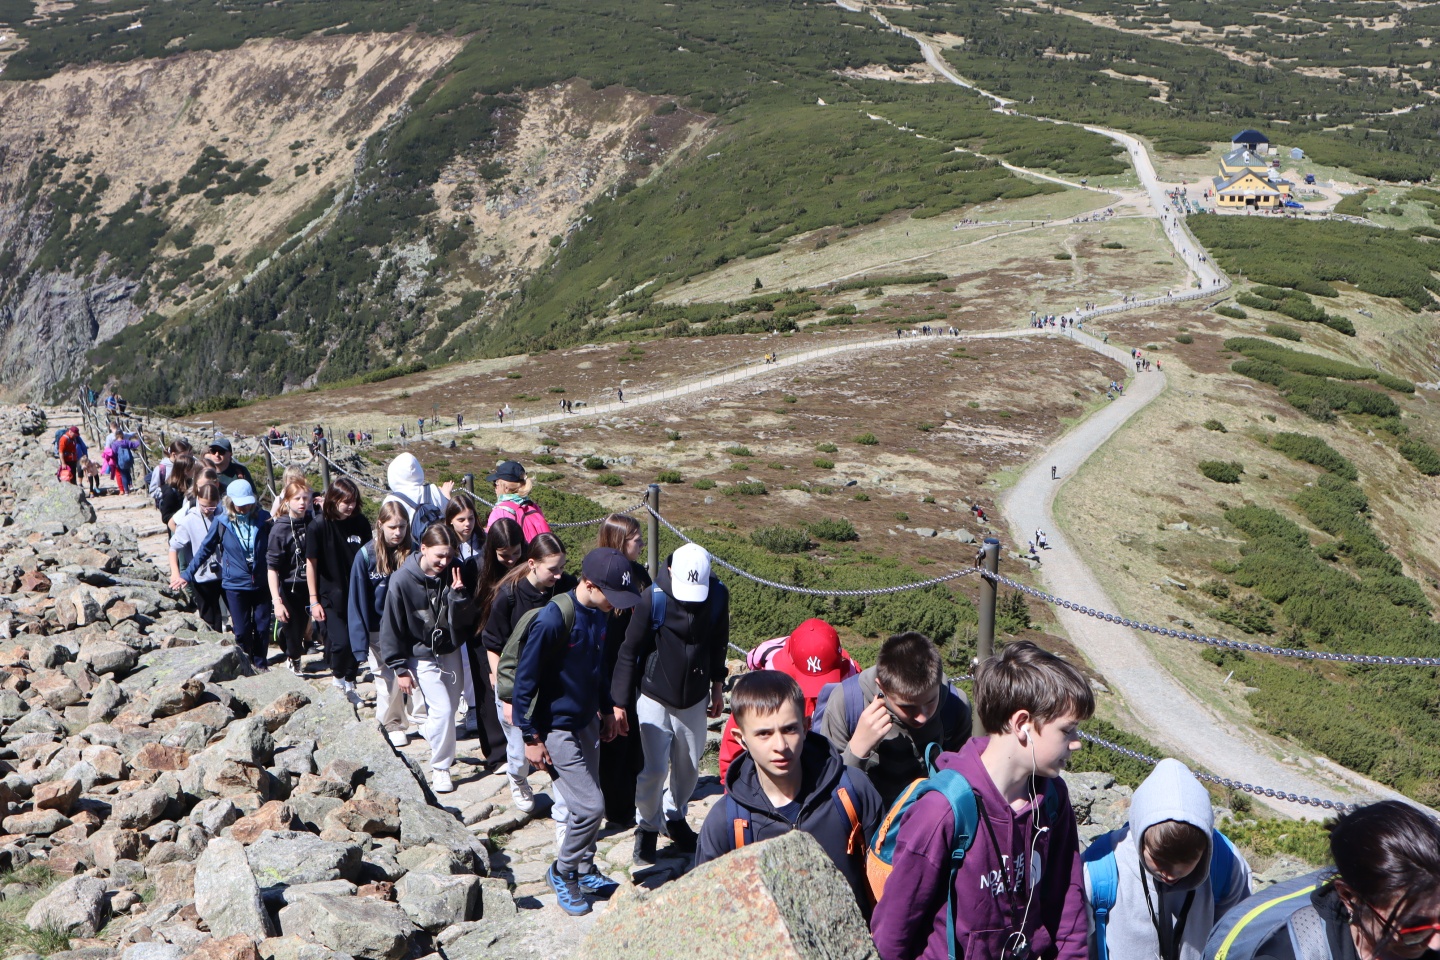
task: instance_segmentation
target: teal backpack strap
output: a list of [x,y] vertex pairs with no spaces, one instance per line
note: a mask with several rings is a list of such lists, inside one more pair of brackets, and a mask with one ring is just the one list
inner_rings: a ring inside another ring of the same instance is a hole
[[1232,843],[1218,830],[1213,830],[1212,835],[1212,853],[1210,867],[1210,884],[1213,898],[1217,906],[1228,898],[1235,860],[1237,855]]
[[946,935],[949,960],[956,960],[958,946],[955,931],[956,906],[955,901],[955,877],[975,837],[979,819],[978,808],[973,790],[963,775],[950,768],[933,772],[928,784],[929,788],[942,793],[949,802],[954,818],[954,838],[951,852],[947,886]]
[[1108,833],[1097,838],[1082,854],[1083,867],[1090,882],[1090,905],[1095,924],[1096,954],[1098,960],[1109,960],[1108,948],[1106,940],[1109,915],[1115,904],[1118,891],[1118,871],[1113,844],[1113,835]]

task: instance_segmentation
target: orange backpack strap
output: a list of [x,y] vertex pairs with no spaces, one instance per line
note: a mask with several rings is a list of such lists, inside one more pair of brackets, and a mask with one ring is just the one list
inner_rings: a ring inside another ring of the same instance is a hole
[[843,785],[836,790],[836,798],[850,820],[851,827],[846,846],[847,855],[854,856],[864,847],[861,822],[848,789]]
[[740,819],[733,820],[734,838],[734,849],[739,849],[745,846],[745,832],[747,825],[745,821]]
[[750,828],[751,824],[747,813],[734,798],[731,794],[727,792],[724,801],[727,807],[727,812],[731,821],[733,830],[733,849],[737,850],[746,845],[746,833]]

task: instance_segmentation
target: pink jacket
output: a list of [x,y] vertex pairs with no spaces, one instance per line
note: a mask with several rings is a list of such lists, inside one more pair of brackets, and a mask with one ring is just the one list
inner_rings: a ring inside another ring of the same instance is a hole
[[486,532],[498,519],[505,518],[512,519],[520,525],[525,541],[529,544],[538,534],[550,532],[551,528],[537,505],[528,500],[521,503],[510,501],[500,501],[492,509],[486,521]]

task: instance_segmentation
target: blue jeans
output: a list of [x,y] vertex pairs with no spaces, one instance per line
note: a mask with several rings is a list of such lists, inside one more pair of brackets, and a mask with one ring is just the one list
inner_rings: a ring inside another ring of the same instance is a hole
[[238,647],[253,661],[265,659],[268,649],[272,614],[268,592],[260,589],[240,590],[225,589],[225,594]]

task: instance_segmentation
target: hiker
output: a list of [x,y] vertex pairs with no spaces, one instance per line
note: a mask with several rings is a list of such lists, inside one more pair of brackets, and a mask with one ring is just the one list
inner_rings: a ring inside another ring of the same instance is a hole
[[1224,955],[1232,960],[1433,960],[1440,952],[1440,826],[1422,811],[1400,801],[1384,801],[1343,812],[1329,828],[1329,845],[1334,866],[1265,889],[1232,908],[1211,933],[1204,956],[1208,960]]
[[214,471],[202,469],[192,485],[192,501],[173,518],[175,527],[169,543],[170,583],[172,589],[181,590],[188,586],[198,614],[210,629],[218,633],[222,630],[221,606],[222,588],[219,576],[219,557],[214,557],[188,577],[182,574],[182,568],[189,566],[193,554],[206,539],[216,520],[222,489]]
[[133,486],[132,472],[134,461],[134,451],[140,448],[140,443],[131,433],[120,431],[117,427],[106,447],[107,450],[112,452],[113,476],[122,495],[128,494]]
[[431,786],[436,794],[448,794],[455,790],[450,773],[455,754],[455,718],[463,681],[463,658],[459,648],[474,629],[472,600],[464,590],[459,567],[451,564],[456,548],[453,532],[444,523],[432,524],[422,537],[419,551],[408,556],[388,584],[378,643],[378,660],[394,671],[396,689],[407,694],[418,687],[424,694],[428,717],[420,730],[430,748]]
[[1182,762],[1166,757],[1135,791],[1126,825],[1094,839],[1083,855],[1086,898],[1092,915],[1090,956],[1101,960],[1153,956],[1175,960],[1202,960],[1206,940],[1217,919],[1250,895],[1250,868],[1226,837],[1214,829],[1213,810],[1208,792]]
[[910,783],[926,776],[926,756],[932,744],[949,753],[959,750],[971,733],[971,707],[964,694],[944,682],[940,652],[928,637],[915,631],[893,635],[883,643],[874,666],[820,693],[814,723],[841,754],[846,764],[860,769],[870,777],[887,809]]
[[183,437],[175,437],[168,445],[167,454],[151,471],[147,479],[147,486],[153,502],[159,509],[167,480],[170,465],[178,457],[184,455],[193,457],[193,449],[191,443]]
[[191,486],[194,475],[197,469],[197,462],[187,453],[178,454],[170,463],[166,480],[162,487],[158,505],[162,522],[172,534],[175,529],[175,516],[185,505],[185,497]]
[[[644,766],[644,751],[636,712],[640,678],[633,677],[623,698],[612,696],[617,710],[625,710],[626,723],[613,739],[601,742],[599,765],[601,790],[605,801],[606,819],[611,826],[626,827],[634,824],[637,779]],[[596,546],[617,549],[630,561],[632,575],[640,590],[645,592],[652,584],[652,578],[640,559],[646,545],[640,523],[631,516],[623,514],[610,514],[600,523]],[[615,664],[634,613],[633,609],[613,612],[608,625],[604,670],[613,677]]]
[[[746,658],[746,669],[752,671],[771,669],[787,674],[799,684],[804,696],[804,714],[807,721],[812,717],[820,691],[827,685],[841,682],[861,672],[858,663],[841,645],[835,628],[822,619],[811,618],[802,622],[789,635],[763,642],[752,649]],[[718,758],[719,774],[722,784],[726,782],[728,768],[743,750],[738,739],[732,733],[735,725],[733,711],[722,732]]]
[[399,502],[406,510],[411,527],[412,549],[418,549],[419,540],[432,523],[444,523],[444,512],[454,485],[452,480],[440,486],[427,483],[423,469],[414,454],[402,453],[392,460],[387,469],[389,491],[382,502]]
[[558,593],[565,593],[574,588],[575,580],[564,573],[566,554],[563,544],[552,534],[541,534],[527,546],[526,559],[511,569],[497,585],[492,596],[481,637],[489,666],[491,686],[497,688],[497,715],[507,742],[507,768],[513,806],[527,815],[535,809],[534,793],[528,780],[530,770],[520,729],[512,721],[511,705],[500,698],[496,680],[501,656],[517,625],[528,612],[544,606]]
[[507,517],[519,524],[527,543],[540,533],[550,532],[550,527],[538,505],[528,497],[534,485],[522,465],[514,460],[502,461],[485,479],[494,485],[496,502],[486,521],[486,530],[500,518]]
[[267,540],[270,530],[270,515],[259,506],[252,485],[246,480],[232,480],[225,489],[224,514],[218,517],[193,555],[182,576],[185,581],[193,583],[199,572],[218,551],[220,559],[219,571],[237,647],[248,657],[253,668],[261,672],[268,670],[267,655],[270,627],[270,610],[265,598]]
[[[271,516],[278,519],[286,513],[284,491],[292,482],[299,481],[304,482],[308,489],[309,485],[307,476],[303,468],[297,465],[287,466],[279,483],[279,487],[270,508]],[[321,499],[320,495],[312,494],[313,501],[317,501]],[[318,502],[312,502],[311,514],[318,505]]]
[[[462,579],[474,602],[476,627],[483,627],[496,587],[508,572],[520,563],[525,554],[525,542],[518,524],[508,520],[496,521],[485,535],[479,553],[462,566]],[[466,673],[463,691],[467,708],[464,731],[480,738],[480,753],[487,763],[499,761],[503,755],[506,739],[499,722],[489,668],[477,630],[475,635],[468,638],[462,651]],[[462,491],[458,491],[447,508],[447,518],[459,503],[468,513],[470,530],[476,527],[474,500]],[[457,513],[450,523],[451,529],[457,532],[465,526],[463,513]]]
[[231,441],[227,438],[217,435],[208,445],[205,458],[221,476],[223,484],[235,479],[243,479],[253,485],[253,480],[248,468],[233,459],[233,451]]
[[[643,864],[655,863],[657,839],[662,830],[680,853],[694,853],[696,836],[685,819],[706,744],[708,721],[721,714],[729,637],[729,590],[712,574],[709,552],[695,543],[686,543],[676,550],[635,607],[614,668],[611,697],[618,705],[628,698],[637,669],[641,674],[636,710],[645,762],[636,787],[634,861]],[[622,706],[614,711],[619,724],[628,722]]]
[[69,483],[78,483],[80,472],[81,446],[79,427],[72,425],[63,431],[56,441],[56,449],[60,464],[59,470],[69,470]]
[[319,514],[313,518],[305,534],[306,575],[309,594],[309,615],[324,638],[325,659],[332,672],[333,682],[353,704],[360,700],[356,686],[357,664],[353,655],[346,617],[348,613],[348,580],[355,558],[363,545],[372,539],[374,531],[362,511],[358,488],[349,477],[339,477],[327,489]]
[[[613,609],[631,609],[641,601],[627,557],[614,549],[596,548],[584,557],[579,584],[541,609],[530,626],[514,672],[512,718],[522,728],[526,757],[532,766],[552,768],[569,808],[565,835],[546,877],[562,910],[576,916],[592,912],[587,895],[607,899],[619,886],[595,868],[594,857],[604,806],[598,783],[598,743],[615,735],[616,720],[602,668],[608,616]],[[561,602],[562,597],[573,618],[568,627]]]
[[79,459],[80,471],[84,478],[84,484],[89,495],[98,496],[100,492],[100,465],[94,461],[86,454],[82,454]]
[[1058,468],[1056,465],[1052,465],[1050,469],[1051,479],[1054,480],[1058,479]]
[[977,823],[971,826],[972,844],[958,865],[950,856],[956,845],[956,811],[945,792],[931,790],[916,800],[901,820],[886,886],[899,895],[880,896],[870,926],[881,960],[937,960],[957,956],[957,945],[962,943],[965,957],[1086,959],[1087,929],[1075,815],[1061,774],[1071,753],[1081,746],[1077,725],[1094,713],[1094,695],[1087,681],[1074,667],[1028,641],[1014,641],[979,666],[975,682],[976,707],[987,736],[970,739],[961,752],[940,755],[937,776],[951,770],[964,777],[974,797]]
[[827,739],[809,729],[804,714],[804,692],[793,677],[778,671],[762,670],[740,676],[731,693],[731,710],[736,723],[731,734],[742,750],[725,779],[728,794],[711,808],[702,827],[695,862],[697,866],[747,844],[802,830],[815,838],[850,885],[863,914],[869,915],[871,900],[865,865],[865,840],[879,824],[884,811],[880,797],[864,775],[846,766]]
[[347,618],[352,654],[359,661],[362,654],[368,661],[376,689],[375,719],[393,746],[402,747],[408,743],[411,715],[406,706],[407,699],[415,703],[419,691],[411,691],[409,696],[396,685],[396,672],[379,655],[379,635],[390,579],[411,554],[409,520],[402,505],[396,502],[382,504],[378,514],[374,539],[357,554],[350,573]]
[[266,555],[268,586],[274,610],[274,631],[276,643],[284,650],[290,673],[301,673],[301,658],[305,650],[305,635],[309,622],[306,599],[309,593],[306,558],[306,535],[312,516],[313,494],[304,478],[287,481],[283,488],[280,500],[284,511],[273,519]]

